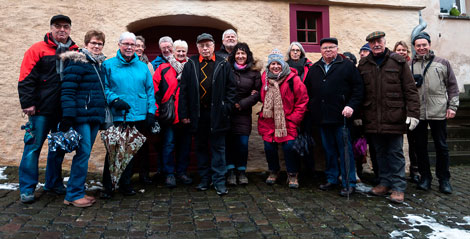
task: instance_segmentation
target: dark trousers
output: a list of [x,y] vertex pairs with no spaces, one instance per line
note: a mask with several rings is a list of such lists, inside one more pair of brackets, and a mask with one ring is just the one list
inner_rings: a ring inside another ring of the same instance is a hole
[[[131,178],[133,174],[133,166],[136,158],[140,158],[147,159],[148,155],[148,142],[146,141],[134,156],[131,160],[122,174],[120,178],[118,183],[121,188],[127,188],[131,187]],[[103,185],[105,191],[110,192],[113,190],[113,187],[111,179],[111,175],[109,169],[109,157],[108,153],[106,153],[104,166],[103,171],[103,177],[102,181]],[[129,127],[135,126],[140,133],[147,137],[150,133],[146,125],[145,121],[137,121],[135,122],[126,122],[126,125],[131,126]],[[122,125],[122,122],[114,122],[114,126]]]
[[248,155],[248,147],[249,135],[234,134],[230,133],[226,137],[226,162],[228,170],[235,169],[239,171],[244,171],[246,170]]
[[209,182],[212,178],[213,185],[224,185],[225,183],[226,166],[225,155],[225,132],[212,133],[210,126],[210,109],[206,110],[201,109],[199,122],[197,131],[195,135],[195,141],[198,165],[198,171],[202,181]]
[[295,174],[299,172],[299,159],[296,155],[294,149],[293,151],[293,146],[294,140],[290,140],[282,143],[264,141],[264,146],[266,157],[268,164],[269,171],[274,172],[278,172],[280,169],[279,157],[278,152],[278,147],[280,144],[283,150],[285,163],[287,172],[290,173]]
[[450,180],[449,161],[449,151],[448,146],[446,141],[447,137],[447,124],[446,120],[424,120],[419,122],[419,123],[415,130],[413,131],[415,136],[416,142],[416,150],[418,161],[418,167],[422,178],[432,179],[432,174],[431,176],[429,157],[427,149],[428,141],[428,124],[430,127],[432,136],[436,152],[436,175],[439,180]]
[[418,161],[416,151],[416,141],[415,136],[413,133],[413,131],[409,131],[409,129],[407,133],[408,145],[408,149],[410,164],[410,174],[413,172],[417,172],[418,170]]
[[405,169],[405,160],[403,152],[403,135],[399,134],[371,134],[370,137],[372,138],[373,144],[375,148],[377,159],[379,172],[379,176],[380,184],[384,186],[389,187],[393,190],[404,192],[406,188]]

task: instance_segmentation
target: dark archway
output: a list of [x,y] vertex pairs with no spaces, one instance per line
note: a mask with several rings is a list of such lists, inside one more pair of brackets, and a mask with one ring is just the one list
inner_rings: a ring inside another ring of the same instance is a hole
[[154,60],[156,56],[160,54],[160,50],[158,46],[158,40],[163,36],[170,36],[174,40],[181,39],[186,41],[189,47],[188,54],[192,55],[197,53],[196,44],[196,39],[198,35],[205,32],[213,35],[216,42],[216,51],[221,47],[221,39],[223,31],[230,28],[236,30],[232,25],[222,20],[206,16],[186,15],[180,14],[182,15],[171,15],[154,17],[141,20],[131,23],[126,28],[137,35],[142,35],[146,40],[147,48],[145,52],[150,60]]

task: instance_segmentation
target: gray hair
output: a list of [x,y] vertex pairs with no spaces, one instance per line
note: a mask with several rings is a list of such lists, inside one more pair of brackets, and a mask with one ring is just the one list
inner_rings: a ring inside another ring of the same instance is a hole
[[134,33],[129,32],[125,32],[121,34],[119,39],[119,43],[121,43],[123,40],[128,39],[132,39],[134,42],[135,44],[136,40],[136,37]]
[[188,45],[186,41],[182,40],[178,39],[180,40],[176,40],[173,44],[173,48],[176,49],[176,47],[184,47],[186,50],[187,52],[188,48]]
[[238,40],[238,36],[236,32],[232,29],[227,29],[227,30],[223,32],[222,39],[223,40],[225,39],[225,35],[230,34],[232,34],[236,36]]
[[295,45],[300,48],[301,54],[300,58],[304,58],[306,56],[305,51],[303,47],[300,42],[295,41],[291,43],[289,47],[286,56],[287,54],[288,60],[291,60],[290,53],[292,49],[293,46]]
[[136,36],[136,40],[138,40],[142,41],[145,46],[145,38],[143,36],[139,35],[140,36]]
[[173,44],[173,41],[171,37],[167,36],[164,36],[160,38],[159,41],[159,47],[162,43],[166,42],[170,42],[169,43]]

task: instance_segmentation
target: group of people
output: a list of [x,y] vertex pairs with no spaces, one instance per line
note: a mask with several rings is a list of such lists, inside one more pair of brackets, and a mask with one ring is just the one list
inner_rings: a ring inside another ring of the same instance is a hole
[[[48,153],[44,191],[65,195],[64,204],[79,207],[90,207],[97,199],[85,194],[85,183],[91,150],[98,131],[104,129],[106,107],[110,107],[115,125],[135,126],[148,139],[157,120],[160,124],[159,170],[165,177],[165,185],[170,188],[176,187],[177,183],[192,184],[193,180],[187,173],[192,142],[194,141],[200,180],[196,188],[201,191],[208,190],[212,184],[218,195],[228,194],[227,185],[248,185],[246,170],[248,155],[248,143],[252,128],[252,108],[258,101],[263,104],[258,116],[258,132],[262,136],[269,173],[265,183],[272,185],[278,181],[280,169],[278,146],[283,149],[289,188],[299,188],[298,176],[302,157],[293,149],[299,134],[305,130],[309,134],[318,128],[325,153],[327,182],[319,186],[322,191],[341,187],[340,195],[348,196],[355,191],[356,173],[350,128],[362,127],[367,137],[379,184],[369,192],[377,196],[389,194],[392,202],[403,202],[406,185],[405,176],[405,161],[402,149],[404,132],[409,134],[410,149],[416,157],[412,162],[412,168],[420,189],[429,190],[432,178],[427,151],[427,127],[430,126],[437,152],[437,173],[441,192],[451,193],[448,150],[446,140],[446,119],[453,118],[458,106],[458,87],[449,62],[434,55],[430,48],[431,39],[427,33],[421,33],[412,40],[417,53],[411,61],[406,43],[402,42],[395,47],[394,52],[385,47],[385,33],[379,31],[369,34],[360,52],[361,58],[357,67],[354,54],[339,54],[337,38],[324,38],[320,40],[321,59],[314,63],[308,60],[301,42],[291,42],[285,59],[281,51],[274,49],[269,55],[264,70],[260,69],[248,45],[238,41],[237,33],[232,28],[222,34],[222,48],[216,52],[214,37],[204,32],[196,38],[198,54],[188,57],[188,43],[183,40],[174,41],[168,35],[159,39],[161,54],[151,62],[145,54],[145,38],[126,31],[120,35],[116,56],[107,60],[102,51],[105,44],[105,33],[95,30],[85,33],[84,48],[80,49],[70,38],[71,18],[58,14],[50,20],[50,31],[45,38],[28,49],[22,62],[18,90],[22,109],[32,126],[32,137],[25,137],[25,146],[19,170],[20,198],[23,203],[35,202],[34,192],[38,181],[38,157],[48,132],[73,128],[83,137],[73,158],[68,184],[64,187],[61,169],[64,152],[59,150]],[[151,142],[147,141],[134,156],[122,174],[118,183],[120,192],[125,195],[136,195],[131,182],[134,162],[140,158],[141,180],[145,183],[153,183],[148,174],[148,152]],[[105,157],[101,198],[107,199],[113,196],[108,153]],[[307,163],[313,163],[312,152],[303,156]]]

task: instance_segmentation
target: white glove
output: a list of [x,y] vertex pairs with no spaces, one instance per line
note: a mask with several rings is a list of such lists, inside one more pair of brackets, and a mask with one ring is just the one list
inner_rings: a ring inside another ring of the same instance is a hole
[[419,122],[419,120],[413,117],[407,117],[406,120],[406,124],[409,124],[409,130],[411,131],[415,129]]
[[362,119],[355,119],[353,122],[354,126],[362,126]]

